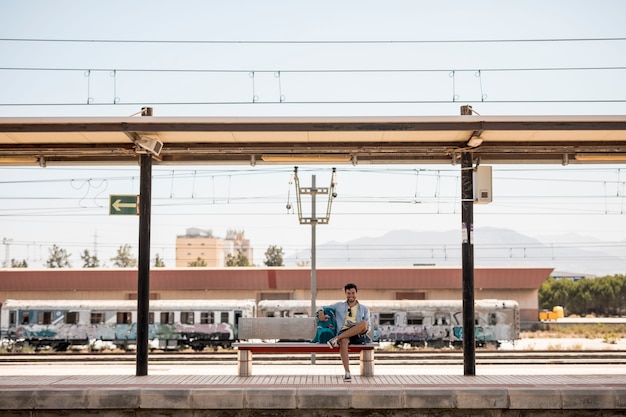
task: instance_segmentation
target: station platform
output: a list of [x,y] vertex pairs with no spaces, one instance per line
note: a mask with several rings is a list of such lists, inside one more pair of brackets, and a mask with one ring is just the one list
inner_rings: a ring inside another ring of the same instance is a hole
[[192,372],[181,373],[161,365],[148,376],[135,376],[133,367],[92,367],[84,372],[70,364],[65,364],[63,370],[37,368],[27,375],[14,367],[0,377],[0,416],[70,417],[101,415],[109,417],[126,416],[257,416],[411,416],[580,416],[626,416],[626,372],[619,365],[609,373],[601,374],[588,373],[592,368],[569,374],[555,374],[561,368],[547,367],[549,373],[540,374],[537,370],[516,367],[513,375],[505,370],[472,376],[458,375],[464,371],[456,367],[452,373],[428,372],[425,368],[398,365],[377,367],[378,374],[371,377],[353,376],[352,382],[344,382],[338,365],[286,365],[256,366],[252,377],[238,377],[233,366],[196,366]]

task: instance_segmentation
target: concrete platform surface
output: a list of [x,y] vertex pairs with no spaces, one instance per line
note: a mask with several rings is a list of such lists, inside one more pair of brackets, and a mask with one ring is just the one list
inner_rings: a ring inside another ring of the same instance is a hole
[[[462,367],[455,366],[453,374],[424,373],[425,368],[408,366],[378,366],[376,377],[353,376],[353,382],[344,382],[338,365],[260,365],[255,367],[255,376],[239,377],[231,366],[194,366],[195,371],[202,367],[204,371],[182,374],[157,372],[153,365],[151,375],[135,377],[133,368],[127,366],[112,373],[100,372],[107,366],[83,367],[89,371],[81,372],[81,367],[65,364],[63,372],[47,373],[45,368],[35,366],[28,369],[39,368],[39,374],[19,375],[19,369],[8,365],[0,366],[0,416],[71,417],[101,415],[109,417],[165,415],[176,417],[237,415],[296,416],[361,416],[365,415],[388,416],[455,416],[478,415],[501,416],[609,416],[626,415],[626,373],[623,366],[616,366],[617,372],[610,374],[588,373],[596,368],[577,368],[578,372],[568,372],[566,368],[555,368],[570,374],[539,374],[536,368],[518,367],[518,373],[525,368],[528,373],[511,375],[503,371],[475,375],[464,377]],[[180,369],[174,365],[168,365],[173,369]]]

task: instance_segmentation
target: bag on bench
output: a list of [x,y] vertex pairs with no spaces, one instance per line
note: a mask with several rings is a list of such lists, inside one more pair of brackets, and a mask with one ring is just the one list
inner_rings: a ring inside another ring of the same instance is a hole
[[329,319],[324,322],[317,319],[316,329],[317,327],[316,335],[312,342],[312,343],[316,343],[325,344],[336,335],[336,329],[337,329],[335,316],[333,310],[325,307],[324,309],[324,313]]

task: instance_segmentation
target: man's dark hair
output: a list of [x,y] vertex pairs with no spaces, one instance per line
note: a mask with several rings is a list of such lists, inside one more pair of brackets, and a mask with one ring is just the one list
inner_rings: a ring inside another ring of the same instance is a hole
[[349,289],[356,289],[354,290],[358,292],[358,289],[356,284],[352,283],[345,284],[344,291],[347,291]]

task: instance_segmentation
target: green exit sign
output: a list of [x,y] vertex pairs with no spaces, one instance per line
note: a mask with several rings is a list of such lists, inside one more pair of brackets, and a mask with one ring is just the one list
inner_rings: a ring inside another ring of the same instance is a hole
[[139,215],[139,207],[140,195],[129,195],[125,194],[123,195],[110,195],[109,214],[112,215]]

